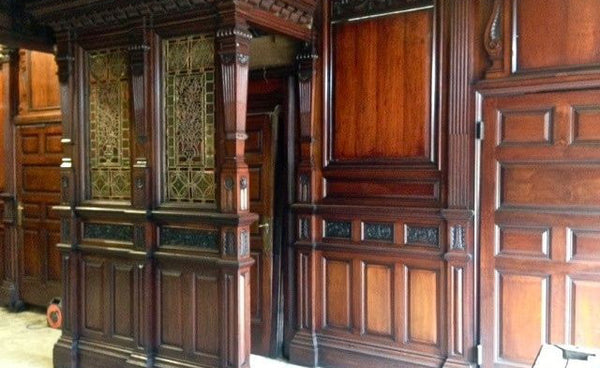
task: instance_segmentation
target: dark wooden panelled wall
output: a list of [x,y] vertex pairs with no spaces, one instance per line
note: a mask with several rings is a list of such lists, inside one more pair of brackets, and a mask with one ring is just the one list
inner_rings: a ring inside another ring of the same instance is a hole
[[[8,300],[12,293],[33,304],[40,286],[53,292],[61,266],[65,326],[54,351],[54,367],[249,367],[249,352],[286,356],[295,364],[329,367],[530,367],[542,343],[597,345],[600,340],[600,114],[600,9],[596,0],[236,0],[50,1],[28,0],[24,9],[56,31],[59,95],[26,86],[54,71],[39,65],[34,52],[11,53],[12,63],[4,63],[0,90],[4,157],[18,169],[0,172],[4,219],[0,228],[2,296]],[[276,33],[295,39],[295,61],[275,74],[266,70],[249,79],[251,37]],[[19,75],[20,102],[13,106],[6,97],[16,80]],[[55,106],[61,97],[62,132]]]

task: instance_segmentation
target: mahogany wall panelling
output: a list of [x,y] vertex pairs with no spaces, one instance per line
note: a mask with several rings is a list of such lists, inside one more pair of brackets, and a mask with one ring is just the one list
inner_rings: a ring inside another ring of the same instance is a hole
[[[440,52],[443,36],[440,6],[434,7],[433,2],[421,1],[416,3],[398,2],[395,12],[382,17],[361,18],[363,8],[353,3],[343,4],[331,3],[332,21],[326,24],[329,63],[326,132],[323,142],[326,154],[324,165],[324,194],[326,202],[351,204],[358,202],[371,205],[439,206],[443,197],[439,140],[444,136],[440,115],[440,75],[443,63]],[[375,13],[386,13],[389,9],[375,7]]]
[[531,365],[541,343],[594,344],[599,337],[595,327],[599,319],[590,313],[596,303],[591,294],[599,288],[597,236],[600,230],[596,214],[599,204],[594,195],[600,181],[600,172],[597,166],[600,149],[598,137],[600,119],[599,90],[563,91],[504,97],[487,97],[482,108],[489,133],[483,141],[482,176],[481,270],[482,274],[482,340],[484,348],[484,363],[491,366]]
[[[10,56],[6,52],[2,52],[0,62],[0,151],[0,155],[3,165],[0,171],[0,193],[7,193],[7,166],[13,166],[9,161],[8,149],[12,146],[7,144],[8,136],[11,131],[8,125],[10,123],[9,116],[9,101],[8,97],[9,77],[9,66]],[[10,273],[9,264],[10,259],[9,254],[9,244],[6,238],[9,232],[7,224],[5,224],[5,208],[7,207],[4,196],[0,202],[0,214],[2,219],[0,223],[0,300],[4,303],[8,301],[9,293],[9,277]]]
[[595,20],[599,11],[596,3],[592,0],[584,0],[570,1],[554,0],[546,2],[543,7],[539,7],[539,3],[531,0],[524,1],[510,0],[495,0],[485,36],[485,43],[489,58],[494,61],[488,70],[488,78],[506,77],[513,73],[520,74],[542,73],[560,70],[565,71],[574,71],[597,68],[600,64],[600,54],[597,49],[585,43],[581,44],[582,39],[595,39],[600,27]]
[[[23,210],[19,239],[22,245],[19,257],[20,271],[22,278],[21,294],[25,302],[45,307],[52,298],[61,296],[60,281],[60,255],[55,245],[60,241],[60,227],[59,218],[50,208],[60,203],[60,181],[59,166],[61,161],[62,151],[60,140],[62,136],[58,106],[58,79],[54,76],[57,68],[53,55],[31,51],[21,50],[19,60],[19,109],[16,118],[16,143],[17,180],[17,199]],[[37,124],[30,127],[30,123]]]

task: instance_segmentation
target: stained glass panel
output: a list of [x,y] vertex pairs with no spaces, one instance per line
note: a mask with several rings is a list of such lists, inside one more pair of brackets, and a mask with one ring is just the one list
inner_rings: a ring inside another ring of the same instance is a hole
[[214,80],[215,76],[214,57],[214,39],[207,36],[193,36],[166,40],[163,47],[165,67],[166,160],[167,171],[166,180],[166,196],[168,201],[205,203],[215,202],[214,147]]
[[127,55],[125,49],[92,51],[88,59],[89,83],[89,162],[92,199],[126,200],[131,198],[130,183],[130,106]]

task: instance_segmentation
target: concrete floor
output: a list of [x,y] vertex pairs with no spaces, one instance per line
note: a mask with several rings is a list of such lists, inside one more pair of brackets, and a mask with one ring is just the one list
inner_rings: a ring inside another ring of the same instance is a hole
[[[11,313],[4,308],[0,308],[0,367],[5,368],[52,368],[52,351],[54,343],[58,340],[61,332],[47,327],[46,318],[44,312],[40,310],[30,310],[19,313]],[[250,365],[254,368],[288,368],[301,367],[283,362],[252,355]]]

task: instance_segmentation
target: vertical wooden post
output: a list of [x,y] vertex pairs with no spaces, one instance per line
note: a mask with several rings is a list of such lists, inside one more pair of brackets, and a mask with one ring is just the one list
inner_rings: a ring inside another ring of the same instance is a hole
[[223,268],[221,278],[222,301],[225,307],[221,313],[222,339],[222,367],[249,367],[251,337],[250,304],[250,268],[253,263],[250,253],[250,225],[257,217],[249,213],[250,190],[249,171],[244,159],[245,151],[248,78],[250,43],[252,37],[245,22],[238,17],[235,1],[221,1],[218,6],[221,23],[216,35],[220,85],[219,94],[221,110],[217,117],[217,127],[222,133],[218,150],[220,166],[218,175],[219,191],[219,211],[237,218],[237,225],[228,225],[221,228]]
[[[64,322],[62,335],[54,348],[54,355],[55,361],[71,361],[71,367],[79,367],[78,350],[78,345],[80,330],[80,312],[79,304],[80,276],[79,271],[81,254],[78,248],[79,226],[79,221],[75,213],[75,207],[78,201],[77,181],[75,179],[75,170],[79,160],[76,146],[77,134],[75,108],[76,110],[75,87],[75,64],[74,33],[67,31],[57,35],[57,50],[56,61],[58,65],[58,73],[61,101],[61,109],[63,124],[63,136],[61,140],[63,148],[63,156],[60,168],[61,204],[57,209],[61,217],[61,239],[58,245],[62,252],[63,308]],[[65,356],[70,358],[59,359],[60,356]]]
[[447,223],[448,248],[444,258],[446,262],[447,298],[448,302],[446,306],[447,358],[444,367],[469,367],[474,365],[475,327],[475,319],[474,300],[475,296],[474,277],[474,151],[474,121],[472,103],[474,99],[470,78],[474,74],[470,55],[472,51],[474,7],[472,0],[448,1],[449,23],[448,32],[450,39],[448,51],[450,55],[449,72],[450,78],[448,104],[448,208],[442,211]]
[[[316,258],[315,243],[316,215],[311,211],[297,214],[298,232],[296,247],[297,266],[298,330],[290,346],[290,357],[293,362],[315,367],[318,363],[318,354],[316,336],[317,323],[315,314],[316,308]],[[307,44],[297,56],[298,90],[300,130],[300,157],[297,175],[297,195],[296,202],[310,206],[316,202],[318,194],[317,190],[318,186],[315,160],[316,152],[314,110],[314,87],[315,67],[317,56],[313,44]]]

